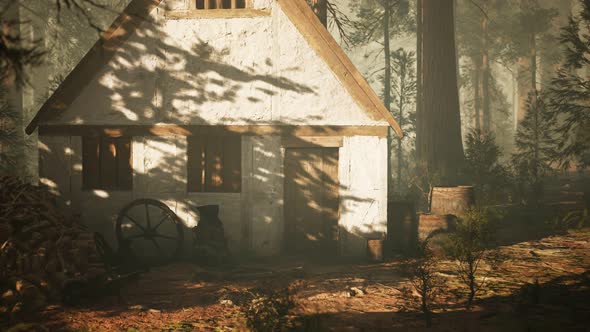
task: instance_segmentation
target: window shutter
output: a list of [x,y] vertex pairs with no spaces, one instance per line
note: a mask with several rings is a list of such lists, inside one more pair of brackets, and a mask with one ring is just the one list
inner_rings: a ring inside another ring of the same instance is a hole
[[188,139],[187,168],[187,188],[189,192],[194,192],[239,193],[241,190],[241,136],[237,135],[225,136],[204,136],[195,136]]
[[83,179],[82,181],[83,185],[83,189],[95,189],[99,187],[100,181],[100,166],[99,153],[100,139],[97,137],[84,137],[82,141],[83,166],[82,175]]
[[133,181],[132,176],[133,172],[132,168],[131,141],[129,138],[116,138],[117,164],[117,188],[124,190],[131,190]]
[[117,157],[117,148],[115,139],[106,137],[101,139],[100,148],[100,184],[103,189],[117,189],[117,182],[118,177],[117,172],[118,168]]
[[188,192],[201,192],[205,191],[205,168],[206,154],[204,140],[200,137],[191,137],[188,141],[187,168]]
[[223,142],[220,137],[210,137],[206,141],[206,192],[223,192]]
[[223,159],[224,163],[223,168],[224,191],[228,192],[237,193],[241,191],[241,136],[228,136],[224,137],[223,152]]

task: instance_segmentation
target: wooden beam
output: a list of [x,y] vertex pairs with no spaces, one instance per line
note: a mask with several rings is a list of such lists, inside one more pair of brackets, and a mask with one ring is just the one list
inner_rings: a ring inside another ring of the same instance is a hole
[[98,136],[118,137],[125,136],[187,136],[210,135],[224,136],[229,135],[302,137],[309,136],[323,137],[328,136],[338,136],[342,137],[357,136],[369,136],[386,137],[388,132],[388,126],[301,126],[251,125],[206,126],[192,125],[75,125],[40,125],[39,130],[39,136],[83,136],[87,137]]
[[376,119],[384,118],[395,131],[400,138],[404,136],[401,128],[362,75],[333,37],[321,23],[305,0],[276,0],[292,22],[318,54],[326,63],[343,84],[346,89],[354,98],[362,108],[369,112],[374,114]]
[[288,136],[282,138],[282,147],[287,148],[300,148],[323,147],[343,147],[343,136],[312,136],[296,137]]
[[245,18],[262,17],[266,17],[272,15],[270,10],[251,9],[245,8],[247,9],[238,9],[234,10],[228,9],[221,9],[199,10],[175,11],[170,11],[165,13],[165,18],[171,20],[189,19],[208,18]]

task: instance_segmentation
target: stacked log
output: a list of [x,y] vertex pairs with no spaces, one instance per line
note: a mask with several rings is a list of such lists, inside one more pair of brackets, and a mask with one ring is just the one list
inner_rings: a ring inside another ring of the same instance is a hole
[[45,188],[32,185],[14,177],[0,177],[0,314],[16,314],[37,309],[49,300],[60,298],[63,288],[67,281],[74,279],[91,279],[105,274],[106,270],[96,246],[93,233],[89,232],[78,222],[72,218],[67,218],[58,211],[54,203],[55,197]]

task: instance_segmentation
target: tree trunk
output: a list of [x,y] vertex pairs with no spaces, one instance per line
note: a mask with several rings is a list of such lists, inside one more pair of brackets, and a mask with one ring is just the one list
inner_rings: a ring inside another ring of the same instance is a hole
[[482,93],[483,127],[484,131],[489,132],[491,129],[491,121],[490,98],[490,68],[488,50],[488,18],[483,14],[482,25],[482,35],[483,41],[482,46]]
[[531,49],[530,61],[531,79],[531,92],[534,92],[533,93],[537,91],[537,57],[536,38],[536,34],[532,33],[530,37]]
[[311,0],[311,7],[314,12],[322,24],[326,27],[327,27],[327,11],[328,13],[327,6],[328,0]]
[[481,69],[480,62],[478,57],[473,57],[474,68],[473,77],[473,81],[472,86],[473,84],[474,102],[474,125],[477,130],[481,130],[481,82],[480,78],[481,74]]
[[[398,190],[400,190],[402,186],[402,179],[403,159],[403,155],[402,138],[397,138],[397,159],[398,163],[397,168],[397,182]],[[399,112],[399,116],[398,123],[402,129],[405,123],[403,108],[404,110],[404,97],[403,92],[405,89],[405,82],[406,78],[401,76],[400,81],[399,101],[398,104]]]
[[[391,114],[391,105],[392,101],[391,94],[391,79],[392,75],[391,70],[391,60],[390,37],[389,25],[390,11],[390,7],[388,3],[384,3],[384,10],[383,21],[382,23],[384,43],[384,62],[383,95],[384,105]],[[388,136],[388,150],[390,154],[388,157],[388,167],[389,191],[390,193],[394,192],[393,183],[392,160],[391,150],[393,152],[393,139],[394,135],[393,130],[389,127]]]
[[458,88],[456,72],[453,0],[423,0],[423,109],[419,120],[423,123],[417,127],[421,130],[416,134],[421,136],[420,144],[417,148],[420,160],[427,168],[429,173],[441,181],[436,185],[457,185],[459,181],[459,175],[464,163],[464,155],[462,142]]
[[[416,118],[416,132],[424,132],[424,130],[419,129],[422,123],[421,118],[423,99],[422,95],[423,89],[423,51],[423,0],[417,0],[416,17],[416,38],[417,42],[416,47]],[[422,140],[421,135],[416,135],[415,142],[416,146],[420,145]],[[419,155],[418,149],[416,154]]]
[[530,74],[530,57],[520,57],[517,62],[517,79],[518,101],[518,112],[516,116],[518,126],[524,118],[526,114],[526,106],[528,95],[530,91],[530,87],[528,75]]
[[[26,149],[24,131],[23,129],[25,125],[24,119],[23,96],[23,86],[18,84],[18,80],[17,73],[8,73],[8,76],[0,84],[1,94],[0,107],[8,107],[6,111],[0,118],[0,128],[2,140],[0,142],[0,172],[3,168],[7,174],[13,175],[26,176]],[[15,22],[22,22],[20,5],[16,2],[7,6],[3,4],[3,20]],[[17,38],[21,38],[23,25],[17,24],[9,27],[4,27],[8,32]]]

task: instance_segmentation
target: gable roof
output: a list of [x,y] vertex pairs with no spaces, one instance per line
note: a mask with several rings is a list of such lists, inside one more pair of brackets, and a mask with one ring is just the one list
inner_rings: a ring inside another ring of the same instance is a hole
[[[120,47],[149,16],[150,14],[164,0],[132,0],[122,13],[94,45],[41,108],[26,128],[26,133],[31,135],[41,121],[47,120],[59,113],[66,110],[88,84],[93,80],[96,75],[112,58]],[[400,138],[404,136],[402,129],[358,70],[332,36],[320,22],[304,0],[275,0],[310,45],[330,68],[341,82],[347,91],[359,105],[364,110],[386,120]]]

